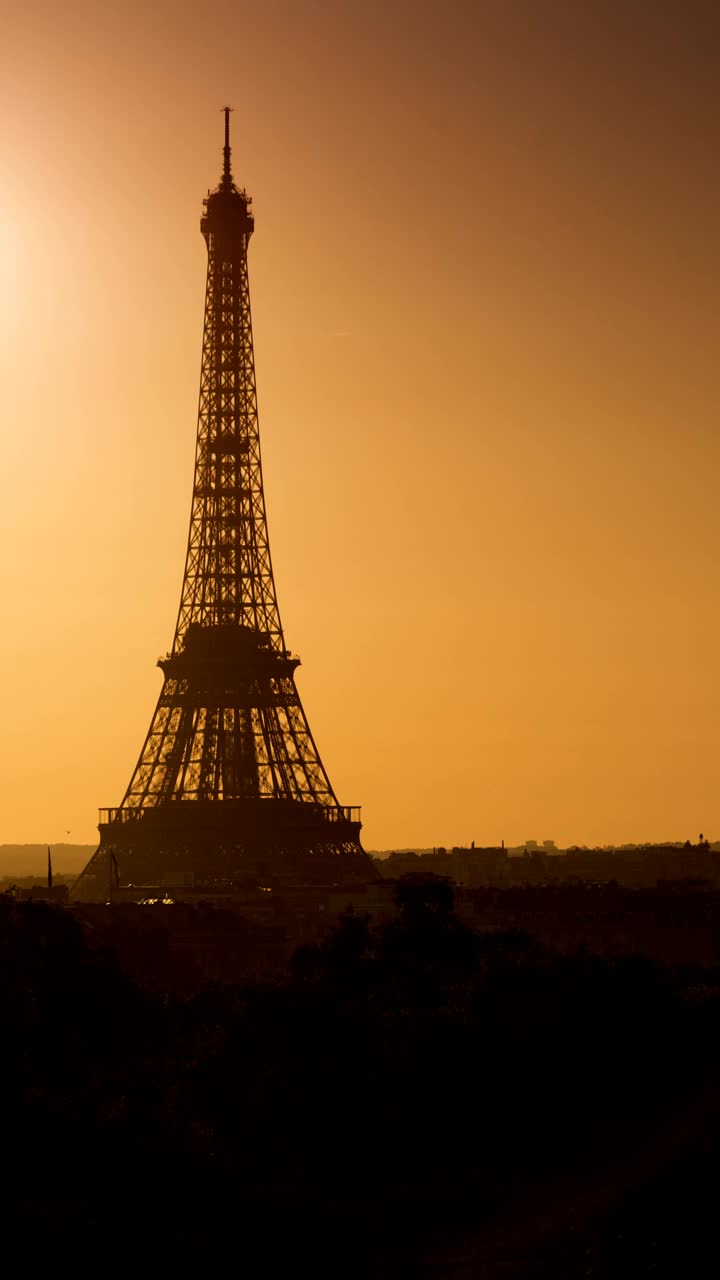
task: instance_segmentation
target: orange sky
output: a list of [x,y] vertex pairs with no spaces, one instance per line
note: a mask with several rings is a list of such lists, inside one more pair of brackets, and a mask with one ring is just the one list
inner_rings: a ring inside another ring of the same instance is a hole
[[588,843],[720,835],[717,777],[718,491],[718,300],[720,9],[713,3],[570,0],[273,0],[208,3],[29,3],[2,6],[0,232],[2,391],[0,841],[92,841],[99,807],[120,802],[163,679],[153,663],[171,644],[184,557],[192,478],[206,252],[199,228],[202,196],[220,177],[223,101],[231,101],[234,176],[253,195],[257,226],[249,254],[270,537],[286,640],[304,658],[297,683],[340,802],[362,804],[367,848],[551,838]]

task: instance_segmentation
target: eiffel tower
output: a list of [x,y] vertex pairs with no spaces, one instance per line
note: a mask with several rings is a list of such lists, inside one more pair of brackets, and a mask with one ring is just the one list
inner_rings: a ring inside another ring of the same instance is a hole
[[190,527],[179,612],[171,651],[159,661],[165,681],[142,749],[120,807],[100,811],[100,846],[75,884],[74,897],[104,898],[113,879],[118,885],[182,885],[232,891],[236,885],[347,884],[376,879],[372,863],[360,844],[360,810],[339,805],[313,738],[294,680],[299,659],[287,649],[279,613],[269,547],[261,464],[247,254],[254,223],[250,197],[233,182],[229,133],[230,108],[226,108],[223,171],[219,186],[205,198],[201,225],[208,256],[197,439]]

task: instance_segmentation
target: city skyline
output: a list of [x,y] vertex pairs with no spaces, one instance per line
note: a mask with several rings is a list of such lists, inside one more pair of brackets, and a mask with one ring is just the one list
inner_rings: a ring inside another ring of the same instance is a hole
[[233,101],[234,170],[259,216],[250,256],[260,416],[273,555],[288,642],[304,659],[297,680],[342,797],[363,807],[365,848],[553,838],[558,844],[693,838],[717,833],[712,730],[719,704],[713,636],[719,614],[716,589],[717,383],[714,363],[719,193],[712,162],[720,136],[711,40],[718,19],[707,4],[675,8],[625,4],[621,15],[556,3],[545,26],[529,4],[451,4],[441,25],[429,4],[329,5],[273,3],[246,28],[250,6],[215,5],[244,37],[241,56],[225,49],[209,83],[210,45],[191,6],[67,6],[63,38],[53,6],[33,5],[12,18],[3,96],[17,132],[3,143],[7,180],[2,267],[9,289],[0,332],[7,357],[2,591],[12,606],[0,645],[5,716],[1,842],[92,840],[99,806],[117,804],[161,681],[153,662],[169,645],[182,567],[197,400],[199,322],[204,284],[198,200],[216,169],[220,104]]

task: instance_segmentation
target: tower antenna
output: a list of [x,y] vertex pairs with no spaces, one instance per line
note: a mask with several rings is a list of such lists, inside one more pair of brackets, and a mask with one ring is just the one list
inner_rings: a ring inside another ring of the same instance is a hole
[[233,108],[226,106],[222,108],[224,113],[225,121],[225,133],[223,155],[223,184],[227,189],[232,185],[231,165],[230,163],[231,151],[229,136],[229,117]]

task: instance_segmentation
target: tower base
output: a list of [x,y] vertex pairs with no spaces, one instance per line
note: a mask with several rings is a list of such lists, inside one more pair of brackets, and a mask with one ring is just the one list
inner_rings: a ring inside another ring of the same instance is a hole
[[285,800],[266,799],[250,801],[179,801],[147,809],[101,810],[100,845],[71,890],[75,901],[106,901],[114,886],[165,886],[181,897],[183,887],[224,893],[262,886],[280,888],[292,885],[348,886],[367,883],[380,878],[360,842],[360,821],[353,818],[353,810]]

